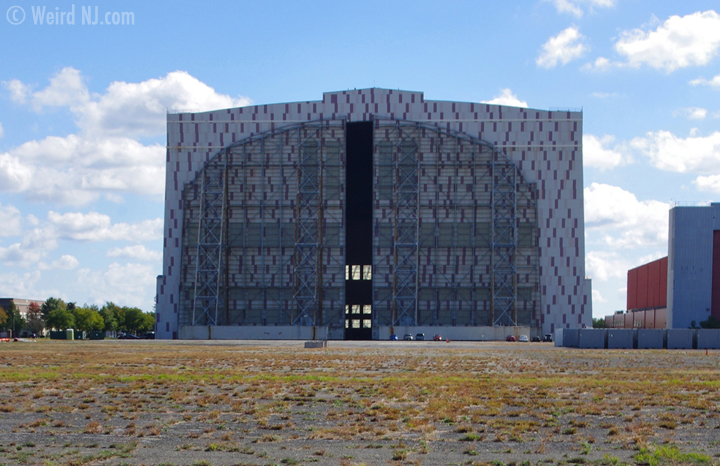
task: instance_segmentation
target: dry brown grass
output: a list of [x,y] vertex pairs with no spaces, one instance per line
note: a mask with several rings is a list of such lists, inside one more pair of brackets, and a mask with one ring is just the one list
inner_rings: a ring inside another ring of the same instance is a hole
[[[79,431],[86,434],[168,438],[176,436],[219,451],[279,444],[297,439],[316,442],[316,451],[325,451],[322,441],[383,443],[387,460],[398,463],[415,461],[416,453],[430,454],[444,443],[462,442],[454,450],[481,451],[475,444],[481,442],[493,451],[504,451],[516,445],[539,456],[565,445],[574,449],[591,437],[594,449],[609,445],[630,450],[661,441],[679,442],[692,435],[708,449],[718,448],[712,441],[720,430],[720,354],[700,357],[693,351],[661,352],[643,351],[627,352],[548,349],[534,350],[473,350],[433,348],[420,351],[400,348],[362,349],[330,348],[319,352],[283,347],[208,346],[157,342],[118,345],[111,342],[46,342],[30,345],[4,345],[0,357],[0,414],[7,419],[26,419],[0,427],[0,447],[2,431],[60,436]],[[334,463],[356,464],[355,460],[335,458]]]

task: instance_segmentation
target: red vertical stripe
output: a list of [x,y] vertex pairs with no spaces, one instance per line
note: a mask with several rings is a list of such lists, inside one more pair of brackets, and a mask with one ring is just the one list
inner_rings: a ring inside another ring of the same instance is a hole
[[712,273],[711,304],[711,315],[720,320],[720,230],[713,230]]

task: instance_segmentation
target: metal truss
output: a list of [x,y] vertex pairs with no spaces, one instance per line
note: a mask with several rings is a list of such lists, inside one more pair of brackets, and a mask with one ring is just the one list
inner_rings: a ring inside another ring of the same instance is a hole
[[411,135],[404,133],[402,129],[398,126],[398,137],[397,150],[395,156],[395,208],[394,251],[394,273],[393,296],[394,316],[393,325],[417,325],[418,236],[418,165],[417,158],[418,144]]
[[192,325],[219,325],[220,312],[225,310],[224,294],[225,284],[225,266],[226,230],[225,226],[227,190],[226,178],[227,152],[221,159],[212,164],[208,164],[200,171],[200,207],[192,316]]
[[320,300],[321,270],[321,233],[320,228],[322,223],[321,174],[321,147],[319,141],[310,137],[301,142],[299,149],[298,184],[296,211],[294,284],[293,301],[297,315],[294,316],[293,325],[314,325],[317,319],[317,313]]
[[517,169],[516,165],[500,158],[500,153],[493,153],[492,172],[492,270],[491,294],[492,300],[491,307],[493,315],[493,326],[515,326],[517,321],[516,288],[517,283],[515,257],[517,242],[516,217]]

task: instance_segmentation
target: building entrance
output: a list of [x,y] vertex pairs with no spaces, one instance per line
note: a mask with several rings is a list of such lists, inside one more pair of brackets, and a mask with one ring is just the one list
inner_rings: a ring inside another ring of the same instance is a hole
[[373,156],[373,122],[368,122],[347,123],[346,144],[347,144],[346,177],[346,270],[345,339],[359,340],[372,338],[373,311],[372,306],[372,270]]

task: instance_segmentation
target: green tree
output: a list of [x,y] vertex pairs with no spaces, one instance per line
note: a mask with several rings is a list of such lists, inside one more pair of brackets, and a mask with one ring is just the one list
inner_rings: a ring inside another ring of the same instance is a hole
[[96,330],[103,330],[105,324],[103,319],[97,310],[87,307],[75,307],[72,313],[75,321],[75,328],[80,331],[89,332]]
[[45,320],[53,310],[60,309],[67,309],[67,306],[63,300],[58,298],[50,297],[45,301],[41,307],[42,316]]
[[592,318],[593,326],[593,328],[606,328],[606,322],[604,318]]
[[155,325],[155,312],[149,313],[143,313],[142,318],[142,324],[138,330],[144,332],[154,331]]
[[124,315],[124,330],[133,333],[139,331],[144,324],[143,312],[139,308],[131,307],[123,307]]
[[715,317],[711,315],[708,319],[699,323],[700,327],[704,329],[720,329],[720,320]]
[[124,324],[124,311],[118,306],[111,302],[106,302],[106,304],[98,311],[104,321],[104,331],[119,331]]
[[26,325],[26,321],[20,314],[15,304],[11,301],[5,310],[8,315],[8,324],[11,331],[12,329],[13,335],[19,335],[22,329],[24,329]]
[[52,310],[46,320],[48,327],[53,328],[58,330],[62,330],[75,327],[75,320],[73,314],[65,308],[61,308]]
[[5,311],[4,308],[0,307],[0,326],[2,326],[4,330],[6,328],[5,325],[8,321],[9,316],[8,315]]

